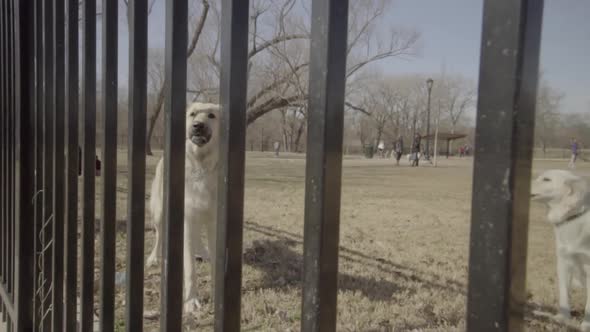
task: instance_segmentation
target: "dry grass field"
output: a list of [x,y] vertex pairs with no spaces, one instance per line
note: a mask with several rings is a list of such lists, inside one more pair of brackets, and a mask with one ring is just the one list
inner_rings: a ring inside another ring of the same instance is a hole
[[[369,160],[352,157],[344,159],[340,241],[340,264],[338,308],[338,331],[463,331],[465,316],[472,164],[472,159],[441,159],[437,168],[428,165],[418,168],[409,168],[407,162],[396,168],[390,160]],[[304,155],[283,155],[275,159],[271,153],[249,153],[247,159],[245,205],[245,225],[242,324],[244,331],[299,331],[300,311],[304,186]],[[552,228],[544,221],[544,207],[533,204],[531,210],[528,269],[528,284],[530,307],[527,311],[527,329],[531,331],[567,331],[550,319],[556,307],[554,243]],[[121,150],[119,157],[117,200],[121,230],[118,234],[117,270],[124,271],[127,177],[127,155]],[[159,284],[159,268],[146,270],[145,289],[146,330],[155,331],[158,326]],[[207,302],[199,313],[186,318],[187,330],[212,330],[211,306]],[[207,299],[210,281],[207,264],[201,264],[199,290],[202,297]],[[561,160],[535,161],[535,173],[547,168],[564,168],[568,162]],[[580,290],[573,297],[574,317],[579,320],[583,309],[584,292]],[[116,302],[119,327],[123,327],[124,289],[120,287]],[[158,157],[148,157],[148,193]],[[577,172],[590,175],[590,164],[580,161]],[[152,246],[153,232],[146,231],[146,257]],[[100,193],[100,178],[97,182],[97,197]],[[97,254],[100,245],[97,233]]]

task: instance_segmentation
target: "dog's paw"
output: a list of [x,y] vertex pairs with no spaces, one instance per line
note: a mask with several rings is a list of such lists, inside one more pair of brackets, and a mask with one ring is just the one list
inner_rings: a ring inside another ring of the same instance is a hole
[[146,265],[148,268],[155,267],[159,266],[159,261],[157,257],[155,256],[150,255],[147,260],[146,263]]
[[193,313],[198,310],[202,308],[202,306],[199,300],[195,298],[193,298],[186,301],[185,302],[183,306],[184,313],[189,314]]

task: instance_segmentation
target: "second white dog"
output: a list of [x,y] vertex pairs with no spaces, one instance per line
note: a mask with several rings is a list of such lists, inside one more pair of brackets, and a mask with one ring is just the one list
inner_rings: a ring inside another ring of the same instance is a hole
[[[214,288],[215,273],[214,269],[217,211],[217,172],[219,127],[218,120],[219,104],[193,103],[187,107],[186,130],[186,146],[184,200],[184,270],[183,289],[184,311],[190,312],[200,305],[196,295],[195,279],[196,277],[195,256],[200,256],[211,262],[212,292]],[[155,177],[151,187],[150,208],[154,227],[156,231],[154,247],[147,261],[148,266],[157,265],[161,253],[163,206],[163,158],[157,165]],[[209,250],[205,248],[203,241],[203,234],[206,234]]]
[[559,309],[558,320],[569,320],[571,317],[568,293],[572,280],[575,286],[585,286],[587,296],[584,321],[581,326],[582,331],[590,331],[590,204],[589,185],[584,179],[568,171],[558,170],[548,170],[532,182],[531,195],[533,199],[546,204],[549,209],[547,219],[554,227],[556,242],[558,286],[559,294]]

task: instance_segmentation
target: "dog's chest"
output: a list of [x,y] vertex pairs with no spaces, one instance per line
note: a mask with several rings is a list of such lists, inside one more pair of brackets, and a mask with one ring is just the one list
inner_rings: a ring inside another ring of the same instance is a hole
[[216,198],[217,180],[216,172],[212,170],[208,170],[198,167],[187,167],[185,175],[186,180],[185,191],[185,204],[187,204],[191,207],[199,210],[208,209],[213,206]]
[[578,255],[578,257],[585,256],[585,258],[590,258],[590,229],[581,221],[574,221],[555,229],[555,234],[557,241],[558,253],[568,257],[573,254]]

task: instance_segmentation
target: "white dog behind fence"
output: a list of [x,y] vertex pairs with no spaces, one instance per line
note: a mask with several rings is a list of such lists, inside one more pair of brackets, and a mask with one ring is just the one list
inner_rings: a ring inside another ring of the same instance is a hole
[[571,317],[568,292],[571,284],[585,287],[587,296],[584,319],[581,327],[582,331],[590,331],[590,189],[589,184],[582,178],[570,172],[561,170],[548,170],[532,182],[531,195],[533,200],[545,203],[549,209],[547,219],[554,227],[556,242],[557,268],[559,299],[559,313],[556,317],[562,321],[568,321]]
[[[195,257],[199,256],[211,262],[211,289],[214,290],[214,266],[217,212],[217,170],[219,125],[218,121],[219,104],[193,103],[187,107],[186,130],[186,139],[184,219],[184,270],[183,289],[184,311],[190,312],[200,305],[196,295],[196,261]],[[149,205],[155,230],[155,245],[147,261],[148,266],[157,265],[161,254],[163,207],[163,188],[164,164],[162,158],[157,165],[155,177],[152,184],[150,201]],[[202,235],[206,235],[209,249],[205,248]]]

